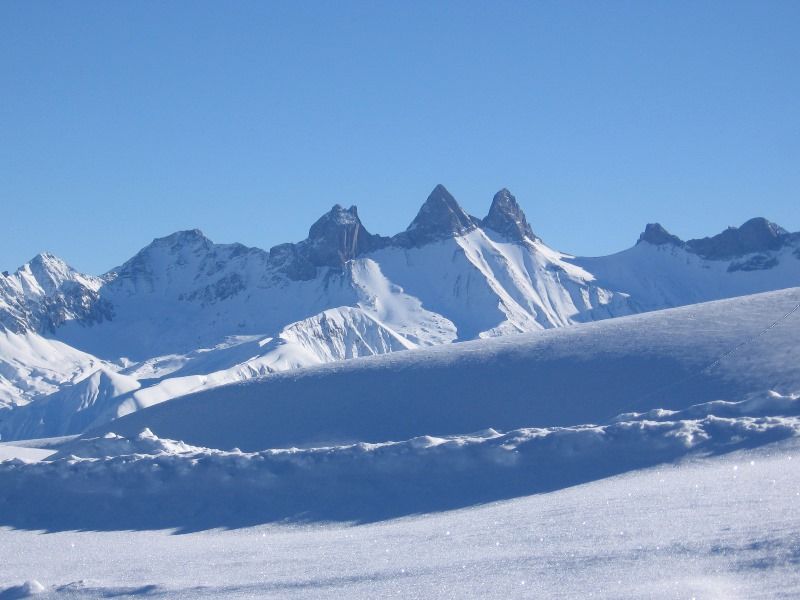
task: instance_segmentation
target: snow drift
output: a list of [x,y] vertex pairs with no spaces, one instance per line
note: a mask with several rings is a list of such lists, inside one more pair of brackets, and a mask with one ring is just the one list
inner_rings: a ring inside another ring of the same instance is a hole
[[[492,430],[466,435],[442,437],[423,436],[400,442],[366,443],[308,449],[288,449],[251,452],[212,450],[156,437],[149,429],[130,439],[111,433],[99,438],[85,438],[66,443],[55,456],[35,464],[17,459],[0,464],[0,525],[52,529],[111,529],[176,527],[184,530],[244,526],[285,519],[365,521],[460,507],[482,502],[548,491],[695,454],[721,453],[800,435],[800,399],[773,393],[737,403],[711,403],[692,407],[682,413],[661,412],[647,415],[622,415],[609,424],[548,428],[526,428],[502,433]],[[737,413],[736,417],[716,416],[717,411]]]

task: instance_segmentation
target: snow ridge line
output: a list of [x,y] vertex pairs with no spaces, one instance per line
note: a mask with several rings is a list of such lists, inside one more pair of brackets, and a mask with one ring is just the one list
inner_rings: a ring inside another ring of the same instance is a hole
[[741,348],[750,344],[788,318],[800,308],[800,301],[791,310],[761,331],[742,342],[727,352],[722,355],[712,363],[700,371],[699,373],[708,373],[724,360],[735,353]]
[[[696,372],[684,378],[661,387],[656,388],[637,396],[635,400],[630,401],[623,407],[629,409],[642,398],[646,398],[651,397],[657,393],[678,387],[697,378],[701,375],[710,373],[716,367],[726,359],[732,356],[742,348],[751,344],[781,323],[788,319],[791,315],[800,310],[800,301],[794,307],[785,314],[778,318],[765,328],[741,342],[722,354],[716,359]],[[623,410],[607,417],[602,423],[612,421],[621,414],[627,412]]]

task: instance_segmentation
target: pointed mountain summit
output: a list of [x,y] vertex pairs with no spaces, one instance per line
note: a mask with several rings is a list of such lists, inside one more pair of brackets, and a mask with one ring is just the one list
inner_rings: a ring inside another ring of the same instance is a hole
[[72,268],[62,259],[48,252],[44,252],[37,255],[16,272],[23,278],[28,277],[29,284],[34,280],[42,289],[47,294],[55,293],[57,289],[67,281],[83,276]]
[[349,261],[363,254],[383,247],[388,244],[388,238],[371,234],[365,228],[359,218],[356,206],[351,206],[348,210],[337,204],[313,224],[306,239],[298,243],[285,243],[272,247],[269,252],[269,262],[278,270],[294,280],[309,280],[316,276],[317,267],[341,268]]
[[539,239],[533,232],[522,209],[508,189],[504,188],[495,194],[488,214],[482,222],[483,226],[499,233],[515,241],[523,241],[524,239],[535,240]]
[[156,271],[164,269],[167,265],[175,263],[181,266],[195,262],[212,251],[214,243],[198,229],[191,229],[178,231],[164,237],[156,238],[127,261],[104,275],[107,280],[118,279],[129,279],[134,280],[141,277],[151,279]]
[[109,307],[99,301],[98,292],[103,283],[100,278],[78,272],[59,257],[47,252],[38,255],[12,273],[0,278],[0,331],[4,329],[15,332],[34,331],[51,333],[66,320],[82,319],[89,323],[98,322],[110,316]]
[[788,231],[760,216],[749,220],[738,228],[730,227],[721,233],[714,236],[700,239],[689,240],[686,245],[690,250],[704,258],[712,260],[723,260],[758,252],[762,252],[780,249],[789,236]]
[[373,235],[368,232],[358,217],[358,209],[354,206],[346,209],[337,204],[332,209],[317,220],[308,231],[308,239],[303,242],[308,259],[314,265],[320,267],[340,267],[357,256],[374,249],[379,245],[380,236]]
[[465,234],[477,228],[476,220],[465,212],[455,199],[443,185],[439,184],[433,190],[406,231],[395,238],[401,242],[406,241],[413,246],[419,246],[429,243]]
[[668,244],[679,246],[683,246],[684,242],[678,237],[670,233],[659,223],[648,223],[645,228],[644,232],[640,236],[636,244],[647,243],[658,246]]
[[314,266],[326,266],[338,268],[359,255],[381,247],[381,236],[370,234],[364,227],[358,215],[356,206],[351,206],[348,210],[336,203],[333,208],[314,223],[310,228],[308,238],[302,243],[308,259]]

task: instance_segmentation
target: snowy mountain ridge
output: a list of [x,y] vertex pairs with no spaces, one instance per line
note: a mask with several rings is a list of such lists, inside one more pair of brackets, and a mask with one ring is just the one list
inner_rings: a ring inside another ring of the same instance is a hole
[[[533,230],[519,204],[506,188],[496,194],[484,219],[470,216],[441,184],[432,191],[407,229],[391,238],[368,233],[355,208],[336,205],[312,225],[305,241],[276,245],[268,251],[239,244],[215,244],[198,230],[181,231],[153,241],[129,260],[100,277],[80,274],[53,255],[43,253],[14,273],[0,276],[0,329],[8,342],[0,345],[0,406],[42,404],[27,407],[2,421],[20,423],[15,431],[30,431],[31,418],[40,434],[70,433],[177,396],[280,371],[347,359],[467,340],[548,329],[658,309],[800,285],[800,235],[790,233],[764,219],[755,219],[710,238],[684,242],[657,224],[649,224],[635,246],[612,256],[580,259],[549,248]],[[120,394],[95,390],[80,392],[99,401],[83,403],[70,400],[89,375],[99,369],[138,381],[138,387]],[[62,405],[71,406],[82,416],[66,417]]]

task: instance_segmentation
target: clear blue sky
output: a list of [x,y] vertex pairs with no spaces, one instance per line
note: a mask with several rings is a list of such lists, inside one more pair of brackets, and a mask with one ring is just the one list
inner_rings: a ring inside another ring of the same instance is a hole
[[97,274],[119,264],[155,237],[197,226],[214,240],[261,246],[303,239],[310,224],[333,204],[356,204],[368,230],[388,235],[405,228],[435,183],[444,183],[469,212],[483,217],[494,192],[505,185],[517,195],[537,233],[556,248],[579,254],[605,254],[631,246],[647,221],[658,221],[683,238],[710,234],[760,214],[796,231],[800,225],[800,2],[358,2],[37,2],[6,0],[0,4],[0,268],[11,270],[43,249],[58,254],[80,269]]

